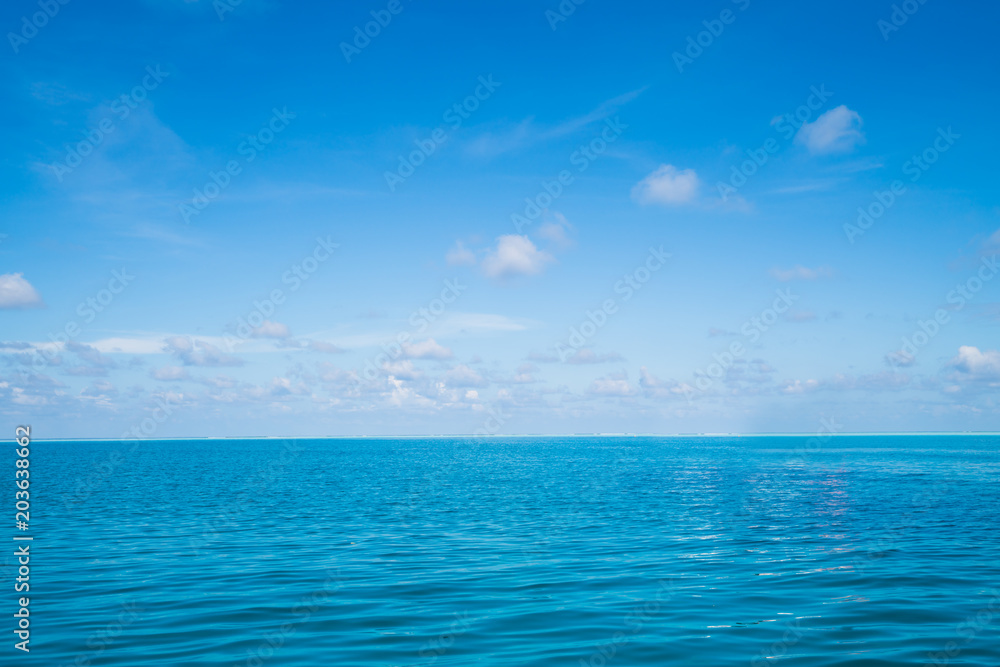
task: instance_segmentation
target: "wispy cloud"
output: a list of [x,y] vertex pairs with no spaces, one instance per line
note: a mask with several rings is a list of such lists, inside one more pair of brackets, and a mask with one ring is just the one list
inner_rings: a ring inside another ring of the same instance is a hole
[[802,281],[814,281],[833,277],[834,273],[829,267],[820,267],[813,269],[805,267],[797,264],[794,268],[788,269],[772,268],[769,273],[772,277],[781,282]]
[[680,170],[673,165],[663,164],[656,170],[648,175],[633,188],[631,194],[633,199],[642,204],[649,204],[678,205],[690,203],[696,199],[700,185],[700,180],[693,169]]
[[846,106],[842,105],[824,113],[811,123],[805,123],[799,130],[795,138],[796,143],[805,146],[810,153],[817,154],[846,153],[850,152],[859,145],[865,143],[865,137],[861,129],[863,122],[860,115]]
[[492,157],[570,135],[608,118],[645,91],[647,87],[643,87],[607,100],[591,111],[583,115],[569,119],[552,127],[539,127],[531,117],[498,131],[484,133],[469,143],[468,150],[472,154],[484,157]]
[[220,366],[236,366],[243,365],[244,361],[240,359],[224,353],[217,347],[203,340],[198,340],[185,336],[172,336],[165,341],[164,351],[168,352],[187,366],[213,367]]

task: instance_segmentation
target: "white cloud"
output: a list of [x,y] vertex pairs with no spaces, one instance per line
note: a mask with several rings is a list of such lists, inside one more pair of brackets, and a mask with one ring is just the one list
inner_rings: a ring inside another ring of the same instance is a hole
[[186,336],[173,336],[165,340],[164,351],[169,352],[182,361],[184,365],[205,367],[220,366],[238,366],[243,364],[242,360],[226,354],[210,343],[200,340],[194,340]]
[[700,181],[696,173],[692,168],[681,171],[672,165],[664,164],[647,176],[633,188],[631,194],[633,199],[643,204],[655,203],[673,205],[688,203],[694,200],[700,186]]
[[771,268],[770,275],[781,282],[788,282],[796,280],[814,281],[823,278],[829,278],[833,276],[833,271],[826,267],[821,267],[812,269],[798,265],[790,269]]
[[114,403],[111,399],[117,396],[119,392],[109,381],[96,381],[82,390],[79,395],[83,400],[91,400],[97,405],[107,408],[114,408]]
[[638,392],[629,384],[626,373],[613,373],[605,377],[595,379],[587,391],[588,394],[600,396],[614,396],[625,397],[633,395]]
[[163,381],[177,381],[189,379],[189,374],[185,368],[176,366],[167,366],[152,370],[152,378]]
[[107,370],[117,368],[117,363],[112,359],[104,355],[94,347],[73,341],[69,341],[64,344],[65,350],[74,354],[84,363],[72,366],[67,366],[65,370],[69,375],[84,376],[102,376],[107,375]]
[[538,236],[553,243],[557,248],[562,249],[570,247],[573,243],[572,239],[568,236],[567,232],[572,230],[572,226],[563,214],[556,212],[553,215],[554,220],[547,221],[542,224],[538,231]]
[[853,150],[857,145],[865,143],[865,137],[861,129],[863,122],[861,116],[843,104],[824,113],[813,122],[803,124],[795,138],[796,143],[803,145],[813,154],[845,153]]
[[653,398],[668,398],[683,394],[686,392],[693,393],[694,389],[687,385],[683,385],[674,380],[664,381],[649,372],[644,365],[640,370],[639,386],[646,397]]
[[308,349],[313,351],[330,354],[337,354],[345,351],[333,344],[323,341],[309,340],[307,344]]
[[393,362],[387,362],[382,365],[382,369],[386,375],[401,380],[412,381],[420,379],[423,375],[419,370],[415,369],[412,362],[408,360]]
[[800,394],[820,388],[820,382],[812,378],[805,381],[795,380],[786,384],[781,390],[784,394]]
[[466,365],[463,364],[455,367],[446,373],[443,378],[446,386],[453,388],[484,387],[490,384],[480,374]]
[[615,352],[600,354],[595,353],[591,348],[581,348],[573,355],[566,359],[567,363],[576,365],[591,364],[595,364],[618,361],[622,361],[623,357],[619,354]]
[[422,341],[413,343],[405,343],[402,345],[403,351],[407,358],[416,359],[447,359],[453,356],[452,350],[439,344],[432,337]]
[[516,374],[511,382],[521,384],[533,383],[536,381],[533,374],[539,370],[537,367],[530,363],[521,363],[516,370]]
[[779,391],[785,394],[803,394],[818,391],[865,391],[870,392],[899,391],[912,385],[913,379],[909,374],[896,372],[892,370],[863,375],[836,374],[829,378],[786,381]]
[[974,346],[960,346],[958,355],[951,361],[951,365],[960,372],[977,379],[1000,380],[1000,351],[994,350],[982,351]]
[[446,256],[446,261],[449,266],[475,265],[476,261],[475,255],[472,251],[465,247],[461,241],[456,241],[455,246],[449,250]]
[[287,326],[281,323],[265,320],[260,326],[254,329],[252,335],[257,338],[267,338],[284,339],[290,337],[290,332]]
[[497,247],[488,251],[487,255],[482,262],[482,270],[488,277],[500,279],[520,275],[534,275],[542,272],[547,264],[554,261],[552,255],[544,251],[539,251],[527,236],[515,235],[502,235],[497,240]]
[[0,274],[0,309],[8,309],[38,307],[42,305],[42,299],[33,286],[23,278],[23,273]]

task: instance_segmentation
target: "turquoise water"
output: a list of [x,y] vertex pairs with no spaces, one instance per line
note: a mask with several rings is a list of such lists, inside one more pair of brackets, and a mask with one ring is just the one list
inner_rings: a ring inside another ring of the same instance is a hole
[[[794,437],[421,439],[237,440],[35,442],[32,449],[32,650],[28,657],[5,646],[0,663],[26,665],[762,665],[1000,665],[1000,438],[992,436],[840,436],[820,440]],[[6,557],[4,579],[13,581],[12,557]]]

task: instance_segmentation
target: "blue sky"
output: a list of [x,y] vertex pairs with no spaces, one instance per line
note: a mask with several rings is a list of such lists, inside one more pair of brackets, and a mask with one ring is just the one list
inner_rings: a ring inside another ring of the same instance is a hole
[[5,4],[0,211],[0,408],[9,424],[30,422],[40,437],[115,437],[134,429],[145,436],[643,432],[815,432],[832,419],[842,431],[1000,430],[1000,303],[995,254],[1000,248],[998,176],[996,7],[848,2],[809,6],[748,0],[686,3],[508,2],[494,5],[403,0],[339,6],[313,2],[18,2]]

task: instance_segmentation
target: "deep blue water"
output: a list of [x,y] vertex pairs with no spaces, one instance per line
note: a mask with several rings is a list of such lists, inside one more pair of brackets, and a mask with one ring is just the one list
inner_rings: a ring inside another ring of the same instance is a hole
[[[34,442],[32,450],[32,652],[14,652],[9,614],[0,663],[25,665],[439,665],[1000,665],[1000,438],[990,436],[837,436],[822,442],[797,437],[397,439],[145,441],[137,447],[118,442]],[[12,556],[6,555],[3,590],[13,581]],[[1,604],[14,610],[10,591]]]

